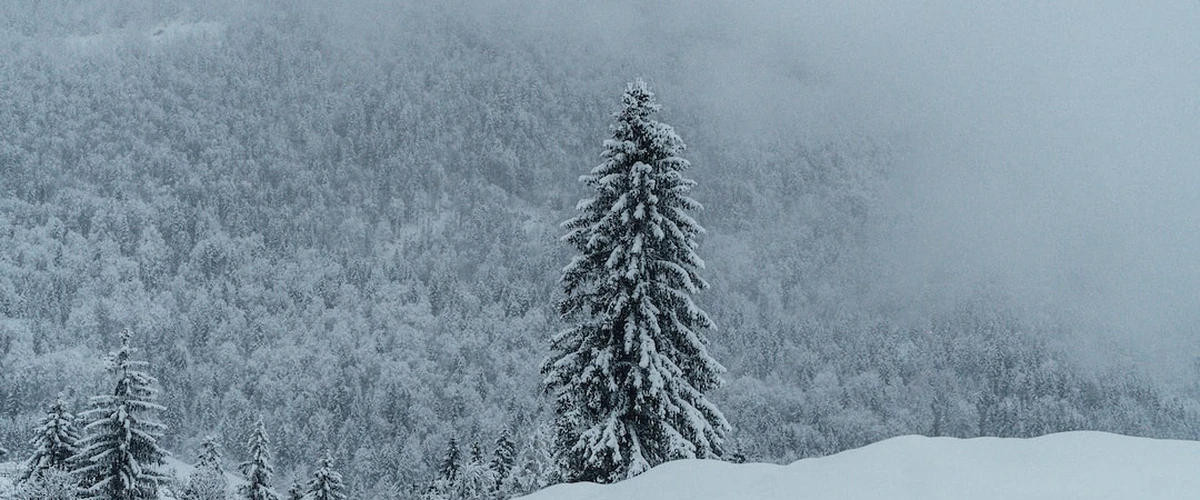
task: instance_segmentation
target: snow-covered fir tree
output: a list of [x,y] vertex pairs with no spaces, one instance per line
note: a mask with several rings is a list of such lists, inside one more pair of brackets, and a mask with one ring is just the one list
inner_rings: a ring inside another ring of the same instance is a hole
[[489,465],[495,476],[496,480],[494,490],[503,496],[507,494],[510,490],[508,482],[510,475],[515,464],[516,454],[516,447],[510,438],[508,430],[505,428],[495,442],[495,448],[492,459]]
[[451,500],[469,500],[487,498],[494,495],[494,486],[496,482],[496,474],[482,458],[482,454],[476,455],[472,453],[472,458],[462,466],[456,479],[452,484],[448,492],[447,498]]
[[109,358],[109,371],[116,376],[116,387],[112,395],[95,396],[91,400],[92,408],[83,413],[87,421],[76,462],[76,474],[84,490],[83,498],[98,500],[157,500],[159,485],[167,479],[159,470],[167,453],[157,444],[166,427],[152,417],[164,407],[155,403],[155,378],[142,371],[148,363],[132,359],[137,350],[130,346],[131,335],[128,329],[120,334],[121,347]]
[[51,406],[36,428],[35,434],[30,443],[35,451],[26,464],[26,468],[18,480],[22,482],[34,480],[49,468],[66,472],[70,471],[72,461],[77,453],[80,436],[76,426],[76,417],[68,411],[66,403],[59,397]]
[[445,455],[439,469],[438,480],[455,481],[460,468],[460,464],[461,454],[456,439],[452,437],[449,441]]
[[333,468],[333,459],[331,454],[327,454],[323,459],[307,485],[305,500],[345,500],[345,496],[342,475]]
[[196,467],[210,469],[223,473],[222,454],[220,450],[220,446],[217,442],[216,438],[212,436],[206,436],[201,445],[201,452],[198,454]]
[[703,331],[715,327],[709,316],[693,302],[692,295],[708,287],[698,273],[705,265],[695,252],[702,228],[688,213],[702,209],[688,194],[694,183],[682,174],[691,164],[680,156],[685,145],[672,128],[651,118],[659,108],[649,87],[640,79],[628,85],[609,140],[604,141],[602,163],[580,180],[595,192],[576,206],[580,214],[562,224],[569,232],[562,238],[580,253],[564,268],[561,281],[566,297],[560,304],[560,314],[574,325],[551,338],[552,353],[543,366],[546,389],[555,398],[558,461],[568,481],[612,482],[632,477],[660,463],[675,459],[717,457],[729,425],[720,411],[704,394],[719,386],[724,368],[708,354]]
[[483,452],[480,444],[477,440],[472,442],[470,454],[469,459],[469,463],[483,463]]
[[201,446],[201,450],[194,470],[191,475],[184,493],[185,500],[223,500],[227,499],[228,485],[222,463],[222,456],[215,438],[210,436],[205,439]]
[[271,462],[268,438],[263,420],[259,418],[256,424],[255,429],[248,442],[248,447],[251,455],[250,459],[239,464],[238,468],[246,480],[246,484],[239,486],[239,498],[243,500],[278,500],[278,496],[273,489],[271,483],[274,471]]
[[452,497],[458,487],[459,473],[463,467],[461,463],[461,453],[456,438],[452,437],[448,443],[446,451],[435,478],[430,484],[422,496],[424,500],[444,500]]
[[477,442],[472,445],[467,461],[463,463],[458,463],[458,449],[456,444],[448,450],[445,465],[454,464],[444,468],[445,472],[440,472],[438,477],[423,496],[423,500],[471,500],[489,498],[496,496],[495,486],[497,477],[490,464],[484,460],[482,450]]
[[[7,413],[10,418],[14,418],[21,413],[24,405],[25,395],[27,384],[23,383],[23,377],[18,376],[12,389],[8,392],[5,407]],[[0,451],[3,451],[0,456],[7,455],[9,451],[0,446]]]

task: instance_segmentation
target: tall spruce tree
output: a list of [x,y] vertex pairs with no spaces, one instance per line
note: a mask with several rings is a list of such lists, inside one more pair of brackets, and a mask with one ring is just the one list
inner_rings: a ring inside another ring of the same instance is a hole
[[269,441],[263,420],[259,418],[256,424],[255,429],[248,442],[248,446],[251,456],[250,460],[241,463],[238,468],[246,480],[246,484],[239,486],[239,492],[240,498],[246,500],[278,500],[278,496],[273,489],[271,483],[273,472],[273,468],[270,463]]
[[580,253],[563,270],[561,281],[566,297],[560,304],[560,314],[574,325],[551,338],[551,354],[543,365],[546,389],[555,398],[557,463],[568,481],[614,482],[631,477],[667,460],[718,457],[729,426],[721,412],[704,394],[720,385],[723,367],[708,354],[703,331],[715,327],[708,315],[693,303],[692,295],[708,287],[698,273],[705,265],[695,252],[702,227],[687,213],[702,209],[688,194],[695,183],[681,174],[691,165],[680,156],[685,146],[672,128],[651,118],[659,109],[648,86],[640,80],[627,85],[611,139],[604,141],[601,164],[580,180],[595,192],[578,204],[579,215],[566,221],[564,240]]
[[65,403],[60,397],[51,405],[46,414],[40,422],[30,443],[35,450],[18,481],[23,482],[34,479],[48,469],[55,469],[65,472],[70,472],[72,462],[77,452],[80,436],[76,426],[76,417],[69,412]]
[[342,475],[333,468],[333,459],[331,454],[327,454],[322,460],[320,465],[307,485],[305,500],[345,500],[345,496]]
[[158,444],[166,426],[154,420],[152,415],[165,409],[154,402],[156,391],[152,386],[157,380],[141,370],[148,363],[132,359],[137,350],[130,346],[131,335],[128,329],[120,334],[121,347],[109,357],[109,371],[116,376],[116,386],[112,395],[104,395],[91,398],[91,409],[83,413],[87,421],[76,464],[76,474],[83,488],[83,498],[98,500],[157,500],[159,487],[167,478],[157,470],[163,464],[166,453]]

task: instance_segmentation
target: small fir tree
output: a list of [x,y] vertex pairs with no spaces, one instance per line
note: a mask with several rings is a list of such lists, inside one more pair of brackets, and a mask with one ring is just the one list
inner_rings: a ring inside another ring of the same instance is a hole
[[167,453],[157,444],[166,427],[153,419],[154,413],[162,411],[163,407],[155,403],[155,379],[141,370],[148,363],[132,360],[136,350],[130,346],[131,333],[125,329],[121,334],[121,348],[109,357],[109,370],[118,379],[112,395],[96,396],[91,399],[92,408],[83,414],[88,420],[77,458],[75,472],[83,489],[82,498],[98,500],[157,500],[159,487],[167,478],[158,471]]
[[269,441],[263,420],[259,417],[254,431],[248,442],[251,458],[247,461],[239,464],[239,470],[246,479],[246,484],[239,486],[239,497],[244,500],[278,500],[278,496],[274,491],[271,484],[273,469],[270,463]]
[[517,465],[510,474],[509,487],[511,492],[518,494],[528,494],[554,484],[562,482],[562,475],[555,458],[555,433],[554,426],[546,422],[537,426],[526,438],[523,445],[517,455],[516,461]]
[[222,464],[222,457],[216,439],[208,436],[202,444],[197,464],[189,479],[189,483],[185,491],[186,500],[223,500],[227,499],[228,484]]
[[446,452],[438,470],[437,476],[430,484],[422,496],[424,500],[444,500],[453,498],[458,488],[460,472],[463,467],[461,463],[461,453],[456,439],[452,437],[448,443]]
[[470,455],[469,459],[469,463],[483,463],[483,454],[482,449],[479,442],[477,440],[472,443]]
[[34,436],[30,442],[35,451],[26,464],[26,467],[18,481],[23,482],[35,479],[45,471],[51,468],[68,473],[71,469],[71,465],[77,452],[80,438],[76,425],[76,417],[69,412],[65,403],[60,397],[51,406],[44,417],[39,423]]
[[211,469],[223,473],[222,454],[220,451],[220,447],[215,437],[211,436],[207,436],[201,445],[201,451],[197,458],[197,468],[202,468]]
[[729,426],[721,412],[704,394],[720,385],[723,367],[708,354],[703,331],[715,327],[709,316],[693,302],[692,295],[708,287],[698,273],[705,265],[695,252],[702,228],[688,213],[702,209],[688,194],[695,183],[682,175],[691,164],[680,156],[685,146],[672,128],[651,118],[659,108],[649,87],[640,80],[628,85],[610,140],[605,141],[601,164],[580,179],[595,193],[578,204],[579,215],[565,222],[565,241],[580,253],[564,268],[561,281],[566,297],[560,304],[560,314],[574,325],[551,338],[551,354],[543,365],[546,389],[554,398],[557,421],[556,457],[568,481],[615,482],[638,474],[657,464],[674,459],[719,457]]
[[[5,406],[9,417],[13,419],[17,418],[21,413],[23,409],[23,402],[26,398],[24,392],[26,387],[30,386],[22,375],[17,375],[11,390],[7,393],[7,397]],[[0,456],[7,455],[9,451],[0,446]]]
[[457,477],[460,467],[460,451],[456,439],[452,437],[449,442],[445,456],[439,469],[439,479],[449,482],[454,481]]
[[515,464],[516,452],[515,444],[512,442],[506,428],[495,441],[495,448],[493,457],[489,465],[495,475],[496,479],[494,490],[502,495],[509,493],[509,488],[507,483],[510,475]]
[[331,454],[327,454],[314,473],[307,486],[305,500],[342,500],[346,498],[341,474],[333,468],[333,459]]

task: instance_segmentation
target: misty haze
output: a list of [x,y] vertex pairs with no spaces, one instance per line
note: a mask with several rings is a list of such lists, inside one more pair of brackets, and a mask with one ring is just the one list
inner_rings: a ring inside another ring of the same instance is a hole
[[955,2],[416,0],[19,0],[0,4],[0,500],[209,500],[742,498],[1200,498],[1200,2]]

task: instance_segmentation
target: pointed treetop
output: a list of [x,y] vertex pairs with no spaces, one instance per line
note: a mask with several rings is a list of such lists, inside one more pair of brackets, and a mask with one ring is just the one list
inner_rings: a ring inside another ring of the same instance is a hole
[[130,366],[132,355],[137,352],[137,349],[131,346],[132,332],[127,328],[121,331],[119,335],[120,342],[120,346],[118,350],[110,354],[109,369],[113,371],[119,371]]
[[655,102],[655,95],[648,84],[640,77],[631,82],[627,83],[626,89],[622,97],[623,107],[621,111],[614,114],[618,121],[625,121],[631,118],[639,118],[643,119],[660,110],[661,106]]

